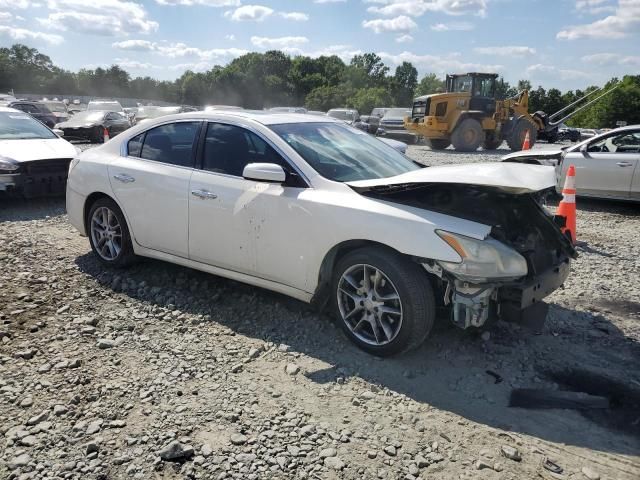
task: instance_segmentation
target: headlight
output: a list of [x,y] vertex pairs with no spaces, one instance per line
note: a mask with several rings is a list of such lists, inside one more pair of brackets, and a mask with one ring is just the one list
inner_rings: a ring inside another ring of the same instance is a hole
[[483,240],[478,240],[458,234],[437,230],[436,233],[460,255],[461,259],[459,263],[442,261],[438,262],[442,268],[461,280],[476,283],[480,283],[497,279],[503,280],[519,278],[526,275],[528,271],[526,260],[519,253],[496,240],[491,238]]
[[10,159],[6,157],[0,157],[0,174],[7,174],[12,173],[18,170],[19,166],[19,165]]

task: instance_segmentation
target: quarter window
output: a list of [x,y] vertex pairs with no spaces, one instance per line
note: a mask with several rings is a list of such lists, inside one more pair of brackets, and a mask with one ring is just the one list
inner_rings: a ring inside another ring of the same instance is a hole
[[241,127],[217,123],[209,123],[205,139],[202,168],[208,171],[241,177],[245,166],[250,163],[277,163],[287,170],[287,166],[283,160],[272,147],[257,135]]
[[[194,157],[193,153],[195,140],[200,126],[200,122],[178,122],[160,126],[147,131],[140,152],[140,157],[146,159],[179,166],[189,167],[193,167],[194,163]],[[129,147],[131,153],[131,144]]]
[[128,156],[139,157],[141,152],[142,147],[144,138],[144,133],[142,133],[129,140],[128,145]]

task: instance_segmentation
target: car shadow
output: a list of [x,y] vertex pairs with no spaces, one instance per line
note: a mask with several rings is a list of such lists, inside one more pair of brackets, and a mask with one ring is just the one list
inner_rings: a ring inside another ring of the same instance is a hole
[[[640,439],[637,423],[640,418],[640,372],[637,367],[640,356],[640,345],[622,332],[606,317],[591,311],[579,311],[552,303],[544,330],[538,335],[519,325],[497,322],[489,329],[489,340],[477,331],[461,331],[450,325],[446,318],[439,318],[430,338],[418,349],[405,355],[382,360],[360,351],[341,334],[338,324],[327,315],[317,313],[308,305],[276,293],[160,261],[142,260],[125,272],[106,269],[89,253],[75,258],[80,271],[91,276],[104,287],[145,303],[202,316],[227,327],[239,334],[265,341],[288,345],[292,350],[320,360],[331,366],[304,373],[310,381],[325,384],[358,377],[380,389],[404,395],[424,405],[453,413],[471,421],[509,432],[518,432],[553,442],[620,454],[637,455]],[[597,413],[566,410],[537,410],[508,407],[511,390],[518,387],[578,390],[608,397],[613,407]],[[566,381],[574,377],[586,379],[579,386]]]
[[28,221],[63,215],[66,213],[65,200],[65,196],[44,197],[28,199],[0,196],[0,223],[12,221]]

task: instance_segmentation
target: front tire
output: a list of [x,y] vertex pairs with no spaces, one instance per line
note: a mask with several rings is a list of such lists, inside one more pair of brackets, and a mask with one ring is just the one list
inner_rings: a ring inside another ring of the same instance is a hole
[[534,146],[537,139],[537,129],[534,124],[524,118],[518,120],[511,133],[507,138],[508,145],[512,151],[521,151],[528,130],[529,133],[530,147]]
[[116,268],[123,268],[131,264],[135,258],[132,241],[124,215],[118,206],[112,199],[104,197],[95,201],[92,205],[87,216],[86,224],[91,247],[101,263]]
[[485,139],[485,134],[480,123],[476,120],[472,118],[467,118],[462,120],[455,129],[451,137],[451,141],[454,147],[457,151],[468,152],[476,151]]
[[424,341],[433,326],[435,315],[435,299],[426,272],[422,271],[420,266],[401,255],[382,248],[366,247],[346,254],[338,263],[334,271],[332,286],[333,303],[336,316],[348,338],[362,349],[373,355],[384,357],[408,351],[417,347]]

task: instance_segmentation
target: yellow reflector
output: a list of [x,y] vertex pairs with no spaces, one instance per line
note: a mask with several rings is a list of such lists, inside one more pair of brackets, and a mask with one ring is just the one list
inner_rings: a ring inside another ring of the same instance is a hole
[[456,238],[444,232],[440,231],[439,236],[449,244],[463,259],[467,257],[467,255],[465,251]]

